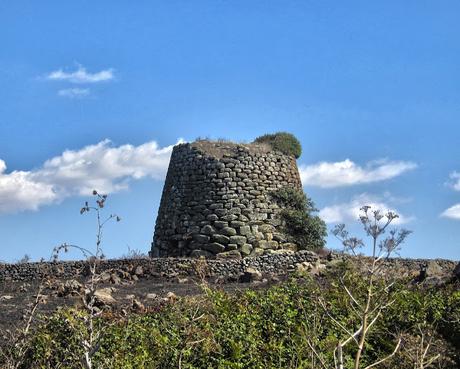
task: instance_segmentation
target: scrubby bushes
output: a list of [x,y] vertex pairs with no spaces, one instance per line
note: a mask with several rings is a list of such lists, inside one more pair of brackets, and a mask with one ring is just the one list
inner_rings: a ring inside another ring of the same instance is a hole
[[301,145],[297,138],[293,135],[289,133],[285,132],[279,132],[272,134],[266,134],[255,139],[254,142],[257,143],[266,143],[270,145],[274,150],[280,151],[287,155],[293,155],[296,159],[300,157],[302,150]]
[[296,243],[301,249],[318,250],[324,247],[325,243],[325,238],[327,235],[326,226],[323,220],[316,215],[313,215],[317,210],[312,200],[306,196],[302,190],[287,188],[283,188],[271,193],[272,198],[283,208],[279,214],[283,223],[283,230],[288,238],[288,241]]
[[[337,323],[353,327],[358,324],[349,296],[337,282],[337,275],[332,271],[326,274],[320,284],[308,277],[293,280],[280,286],[272,287],[264,291],[248,291],[233,295],[217,290],[206,289],[204,296],[182,299],[162,305],[150,313],[119,318],[110,315],[102,316],[100,324],[105,327],[105,333],[94,359],[94,366],[100,368],[225,368],[283,369],[288,368],[321,368],[320,359],[328,368],[333,367],[333,353],[336,342],[343,333]],[[379,358],[392,352],[396,339],[391,333],[396,326],[405,335],[406,341],[399,352],[381,368],[414,368],[408,350],[414,347],[408,344],[420,339],[419,325],[429,327],[443,351],[442,357],[436,362],[442,368],[456,368],[455,361],[459,343],[455,340],[459,333],[460,296],[457,285],[442,288],[422,289],[409,287],[402,280],[392,286],[391,296],[394,302],[388,309],[384,317],[375,325],[363,355],[362,368]],[[62,310],[50,317],[37,329],[30,344],[24,368],[78,368],[81,355],[80,337],[84,336],[86,328],[79,315],[86,313],[73,310]],[[365,294],[367,287],[358,273],[350,269],[346,276],[348,282],[353,283],[355,293]],[[353,347],[347,347],[344,353],[346,368],[350,367],[354,351]],[[436,328],[447,326],[444,338]],[[327,311],[321,307],[320,300],[327,302]],[[312,351],[313,346],[319,358]],[[430,351],[428,355],[437,355]]]

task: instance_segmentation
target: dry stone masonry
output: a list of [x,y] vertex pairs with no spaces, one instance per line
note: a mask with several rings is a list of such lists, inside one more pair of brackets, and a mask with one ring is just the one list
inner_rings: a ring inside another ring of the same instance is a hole
[[[308,262],[320,269],[332,267],[342,260],[358,261],[358,258],[342,254],[330,254],[318,255],[313,252],[304,250],[297,252],[272,253],[253,258],[212,260],[206,260],[206,266],[210,277],[229,278],[238,278],[249,268],[253,268],[266,275],[283,275],[292,271],[303,270]],[[189,258],[143,258],[141,259],[120,259],[102,260],[97,267],[97,272],[103,276],[105,271],[111,271],[115,270],[145,278],[153,277],[165,281],[178,276],[195,276],[198,260]],[[8,281],[39,281],[46,277],[53,277],[61,279],[67,279],[80,278],[89,275],[89,262],[81,261],[40,262],[12,264],[0,264],[0,283]],[[393,258],[385,261],[385,269],[389,275],[403,277],[416,277],[423,268],[428,277],[441,276],[458,276],[460,265],[457,261],[438,259],[434,260]]]
[[180,256],[230,258],[238,258],[248,256],[257,256],[280,249],[296,250],[296,244],[288,243],[280,227],[281,223],[278,214],[280,210],[278,206],[271,198],[270,193],[280,188],[289,187],[301,190],[301,182],[295,158],[274,150],[266,144],[237,144],[225,142],[198,141],[174,146],[163,191],[150,255],[156,257]]

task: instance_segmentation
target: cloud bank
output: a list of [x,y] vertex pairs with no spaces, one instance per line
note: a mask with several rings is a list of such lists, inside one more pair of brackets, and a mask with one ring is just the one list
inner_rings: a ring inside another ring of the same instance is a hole
[[[456,220],[460,220],[460,203],[454,205],[443,211],[440,215],[442,217],[451,219]],[[446,183],[451,188],[456,191],[460,191],[460,172],[454,171],[449,175],[450,181]]]
[[460,220],[460,204],[457,204],[450,207],[441,213],[441,217],[449,218],[452,219],[456,220]]
[[110,68],[98,72],[92,73],[87,72],[86,68],[80,65],[79,65],[77,70],[71,72],[67,72],[62,69],[60,69],[50,72],[46,77],[46,79],[54,81],[65,81],[76,84],[90,84],[108,81],[114,79],[114,70]]
[[69,98],[82,98],[87,96],[90,94],[90,90],[86,88],[85,89],[79,88],[71,88],[67,89],[62,89],[58,91],[58,96]]
[[454,171],[449,175],[451,182],[450,180],[449,184],[455,191],[460,191],[460,172]]
[[[113,147],[108,139],[94,145],[90,145],[78,150],[66,150],[60,155],[48,160],[39,168],[29,171],[14,171],[10,173],[6,172],[6,163],[0,159],[0,213],[11,213],[28,210],[36,210],[41,206],[58,202],[70,196],[87,195],[94,189],[104,193],[111,193],[127,189],[130,181],[148,177],[159,180],[163,180],[166,173],[173,145],[161,148],[154,140],[138,146],[128,145]],[[184,142],[180,139],[178,143]]]
[[354,185],[372,183],[390,179],[398,176],[417,167],[415,163],[407,161],[390,161],[382,160],[368,163],[364,168],[360,166],[348,159],[338,162],[321,162],[316,164],[305,166],[300,166],[299,169],[302,182],[304,186],[315,186],[323,188],[328,188],[350,186]]
[[386,203],[386,199],[373,195],[364,193],[354,197],[348,202],[325,207],[319,211],[319,216],[327,223],[341,223],[354,222],[359,220],[359,216],[361,213],[360,208],[365,205],[369,205],[374,209],[378,209],[385,213],[388,211],[392,211],[399,215],[399,217],[393,221],[393,224],[403,224],[413,220],[413,217],[406,217],[393,207]]

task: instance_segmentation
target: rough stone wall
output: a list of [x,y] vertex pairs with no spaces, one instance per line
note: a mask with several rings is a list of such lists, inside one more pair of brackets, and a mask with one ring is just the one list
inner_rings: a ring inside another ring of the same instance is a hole
[[[341,254],[319,255],[307,250],[302,250],[295,253],[273,253],[253,258],[218,260],[207,260],[207,267],[209,276],[220,277],[232,277],[236,278],[249,267],[255,268],[261,272],[277,275],[284,274],[291,271],[299,270],[299,265],[306,262],[322,264],[326,266],[332,266],[337,260],[348,259],[352,261],[357,258]],[[144,258],[142,259],[122,259],[104,260],[99,263],[97,269],[99,273],[108,270],[120,270],[132,274],[137,274],[138,267],[142,267],[142,276],[159,278],[165,280],[178,275],[195,275],[196,265],[201,262],[197,259],[185,258]],[[11,264],[0,264],[0,283],[7,281],[40,281],[44,276],[65,279],[79,278],[89,274],[89,264],[85,261],[61,261],[59,262],[42,262]],[[458,261],[438,259],[434,260],[393,258],[385,261],[384,271],[389,275],[402,277],[418,275],[422,265],[427,266],[427,276],[446,276],[451,275]]]
[[279,207],[271,198],[270,192],[283,187],[289,187],[301,190],[301,182],[295,158],[272,150],[266,145],[249,144],[248,145],[205,141],[198,141],[191,144],[176,145],[173,150],[164,187],[155,229],[155,233],[150,255],[155,257],[178,256],[232,257],[257,256],[274,249],[295,249],[296,245],[288,242],[280,230]]

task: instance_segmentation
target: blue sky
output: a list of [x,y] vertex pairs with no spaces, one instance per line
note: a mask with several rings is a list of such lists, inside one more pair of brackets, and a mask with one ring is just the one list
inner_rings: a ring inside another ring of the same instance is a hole
[[[137,1],[132,3],[107,1],[20,1],[0,2],[0,260],[15,261],[27,253],[35,260],[49,255],[53,247],[65,241],[90,247],[95,231],[93,218],[78,212],[92,186],[110,193],[107,212],[118,212],[124,221],[108,226],[105,232],[105,252],[110,257],[121,256],[130,248],[148,252],[170,150],[180,138],[190,141],[199,136],[249,142],[262,133],[284,130],[296,134],[304,148],[299,162],[306,193],[312,197],[331,227],[339,220],[348,224],[360,236],[354,209],[364,201],[400,212],[402,226],[414,231],[401,251],[402,256],[460,259],[460,165],[458,158],[460,143],[460,53],[458,16],[460,5],[457,1],[347,1]],[[340,246],[330,237],[330,248]]]

